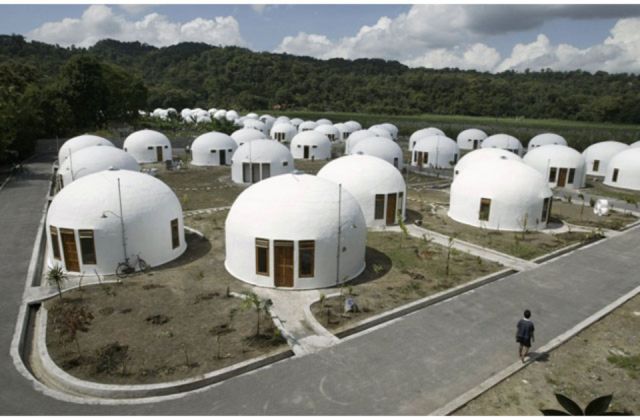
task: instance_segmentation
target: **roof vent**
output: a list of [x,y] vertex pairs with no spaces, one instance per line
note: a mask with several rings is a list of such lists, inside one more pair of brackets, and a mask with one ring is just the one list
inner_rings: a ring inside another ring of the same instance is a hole
[[110,171],[117,171],[118,169],[117,167],[111,166],[107,169]]

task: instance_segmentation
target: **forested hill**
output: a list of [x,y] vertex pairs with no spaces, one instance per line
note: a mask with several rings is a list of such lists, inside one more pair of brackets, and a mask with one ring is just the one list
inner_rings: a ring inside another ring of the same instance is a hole
[[31,64],[36,78],[51,79],[57,77],[64,64],[73,56],[92,56],[102,63],[116,65],[143,82],[147,89],[145,108],[166,107],[222,107],[243,110],[280,108],[312,110],[393,113],[428,113],[494,116],[522,116],[530,118],[554,118],[586,121],[640,123],[640,76],[631,74],[588,73],[580,71],[564,72],[507,72],[495,74],[449,69],[438,70],[409,68],[397,62],[373,59],[345,60],[341,59],[321,60],[284,54],[260,53],[237,47],[218,47],[196,43],[185,43],[163,48],[158,48],[136,42],[130,43],[105,40],[88,49],[63,48],[38,42],[26,42],[21,36],[0,36],[0,61],[6,65]]

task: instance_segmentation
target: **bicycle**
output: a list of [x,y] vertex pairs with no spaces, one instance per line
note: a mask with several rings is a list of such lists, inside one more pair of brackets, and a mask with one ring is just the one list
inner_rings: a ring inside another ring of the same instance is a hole
[[136,271],[136,267],[142,272],[147,272],[150,268],[148,264],[137,253],[135,261],[131,263],[128,258],[123,262],[119,263],[117,267],[116,272],[117,277],[122,278],[132,274]]

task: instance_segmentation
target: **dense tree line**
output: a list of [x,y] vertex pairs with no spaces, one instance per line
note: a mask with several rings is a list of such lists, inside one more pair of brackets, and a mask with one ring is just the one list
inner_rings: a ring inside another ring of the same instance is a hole
[[[341,59],[321,60],[284,54],[260,53],[237,47],[217,47],[196,43],[185,43],[163,48],[158,48],[136,42],[126,43],[106,39],[87,49],[65,48],[37,42],[26,42],[22,36],[0,36],[0,124],[11,127],[0,135],[0,154],[8,137],[18,144],[35,133],[53,135],[81,127],[98,127],[113,121],[125,121],[136,116],[132,111],[160,107],[221,107],[242,110],[269,109],[404,114],[426,113],[505,117],[550,118],[584,121],[623,123],[640,123],[640,76],[633,74],[590,73],[581,71],[561,72],[549,71],[516,73],[512,71],[495,74],[453,69],[411,69],[397,62],[374,59],[345,60]],[[24,127],[25,119],[32,123]]]

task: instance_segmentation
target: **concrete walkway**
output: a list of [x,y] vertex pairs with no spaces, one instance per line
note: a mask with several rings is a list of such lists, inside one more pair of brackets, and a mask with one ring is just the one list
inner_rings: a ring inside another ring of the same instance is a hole
[[[536,267],[536,264],[501,252],[457,239],[453,239],[452,247],[457,250],[495,262],[518,271],[528,270]],[[447,247],[449,243],[450,237],[440,233],[410,224],[406,226],[410,235],[421,239],[425,237],[437,244]],[[386,230],[397,232],[401,231],[398,226],[386,227]]]
[[0,364],[3,374],[0,378],[0,414],[67,415],[145,414],[150,415],[198,414],[202,415],[267,414],[291,415],[332,414],[427,414],[480,383],[516,360],[516,350],[513,338],[515,324],[525,307],[531,308],[536,326],[536,346],[542,345],[639,285],[640,260],[637,256],[640,248],[640,228],[609,239],[413,313],[390,323],[351,337],[330,348],[300,357],[295,357],[187,395],[181,398],[149,404],[110,406],[67,403],[44,395],[16,371],[8,354],[33,243],[46,191],[46,176],[50,168],[42,164],[33,177],[11,181],[0,194],[0,228],[6,241],[0,241],[0,264],[3,268],[3,292],[0,296]]

